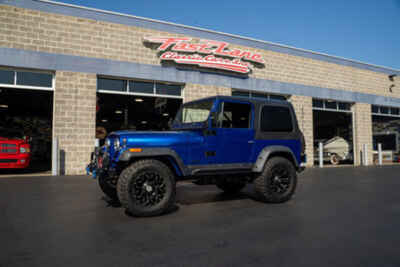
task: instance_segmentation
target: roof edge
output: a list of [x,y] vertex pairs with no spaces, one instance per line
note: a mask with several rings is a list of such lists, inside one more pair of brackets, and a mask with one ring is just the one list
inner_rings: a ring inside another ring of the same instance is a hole
[[[186,33],[180,33],[190,35],[187,31],[197,32],[201,35],[210,35],[219,36],[225,39],[230,39],[230,42],[244,46],[273,51],[284,54],[288,54],[341,65],[378,72],[390,75],[395,74],[400,75],[400,70],[389,67],[367,63],[355,60],[314,51],[281,44],[238,35],[221,32],[198,27],[180,24],[153,19],[117,12],[88,7],[49,0],[0,0],[0,4],[10,5],[30,9],[34,9],[46,12],[50,12],[48,6],[50,5],[73,9],[79,9],[88,12],[92,12],[106,16],[113,16],[141,21],[145,24],[152,24],[153,26],[157,24],[166,27],[170,27],[172,32],[177,32],[172,29],[181,29]],[[48,5],[43,10],[35,5],[33,6],[28,2]],[[76,17],[83,17],[91,19],[94,18],[76,15]],[[66,15],[64,12],[54,11],[54,13],[60,13]],[[123,22],[113,22],[125,25]],[[103,21],[100,17],[98,20]],[[237,42],[231,42],[236,40]],[[169,31],[165,29],[164,31]]]

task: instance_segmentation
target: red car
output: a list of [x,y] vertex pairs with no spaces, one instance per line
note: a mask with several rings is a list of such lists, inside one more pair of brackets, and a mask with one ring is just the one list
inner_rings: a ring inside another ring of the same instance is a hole
[[0,133],[0,169],[19,169],[28,167],[30,162],[31,156],[31,151],[30,146],[27,141],[29,139],[21,137],[17,134],[5,133]]

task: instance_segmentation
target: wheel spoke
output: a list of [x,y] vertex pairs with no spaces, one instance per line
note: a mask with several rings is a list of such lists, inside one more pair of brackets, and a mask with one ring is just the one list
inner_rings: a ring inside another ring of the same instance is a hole
[[164,180],[162,176],[158,172],[154,171],[146,171],[141,173],[134,179],[133,183],[132,193],[131,193],[136,201],[136,204],[146,207],[150,207],[155,205],[162,201],[165,196],[166,192],[166,185]]

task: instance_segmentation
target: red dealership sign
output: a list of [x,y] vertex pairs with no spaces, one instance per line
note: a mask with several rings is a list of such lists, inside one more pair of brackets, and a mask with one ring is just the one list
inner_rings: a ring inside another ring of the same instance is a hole
[[173,61],[178,64],[185,64],[196,65],[200,67],[218,69],[245,74],[250,73],[250,62],[264,65],[264,61],[260,54],[240,49],[228,49],[229,43],[209,40],[201,40],[200,42],[196,43],[191,42],[193,38],[181,37],[145,37],[144,42],[160,44],[156,50],[163,52],[160,56],[161,61]]

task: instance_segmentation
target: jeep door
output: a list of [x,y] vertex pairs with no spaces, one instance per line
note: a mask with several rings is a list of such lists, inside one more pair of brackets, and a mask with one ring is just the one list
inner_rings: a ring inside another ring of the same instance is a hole
[[[219,103],[217,117],[213,126],[215,131],[215,139],[216,143],[214,144],[215,153],[214,163],[221,164],[244,163],[248,163],[251,161],[254,142],[254,107],[252,103],[239,100],[224,100]],[[213,144],[209,142],[209,146],[212,146]],[[212,149],[209,147],[209,151]]]

